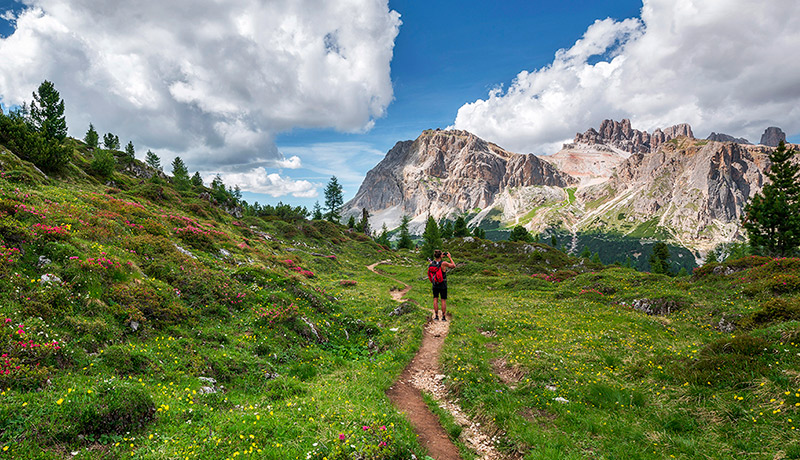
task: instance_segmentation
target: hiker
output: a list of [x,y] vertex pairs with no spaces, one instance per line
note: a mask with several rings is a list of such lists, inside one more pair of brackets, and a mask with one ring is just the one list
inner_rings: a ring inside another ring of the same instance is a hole
[[[438,249],[434,251],[434,260],[430,262],[428,269],[428,275],[429,279],[432,283],[432,288],[434,312],[434,320],[439,320],[438,312],[439,308],[439,299],[441,296],[442,314],[441,321],[447,321],[446,316],[447,283],[446,274],[447,268],[454,268],[455,264],[449,252],[443,252]],[[449,262],[441,260],[444,254],[449,258]]]

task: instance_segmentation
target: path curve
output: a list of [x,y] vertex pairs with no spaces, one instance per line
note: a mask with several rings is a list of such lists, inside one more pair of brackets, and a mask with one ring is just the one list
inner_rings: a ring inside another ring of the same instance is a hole
[[375,263],[366,267],[366,268],[374,273],[392,280],[403,285],[404,287],[403,289],[398,291],[393,288],[390,290],[390,294],[393,300],[400,302],[404,301],[403,297],[411,290],[411,286],[376,270],[376,267],[381,264],[387,264],[391,263],[391,260],[384,260]]

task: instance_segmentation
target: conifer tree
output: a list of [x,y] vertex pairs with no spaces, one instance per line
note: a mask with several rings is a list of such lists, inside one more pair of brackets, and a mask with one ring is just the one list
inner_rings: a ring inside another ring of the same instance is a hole
[[356,225],[355,219],[353,215],[352,214],[349,218],[347,225],[348,229],[354,229]]
[[475,227],[472,233],[475,238],[486,239],[486,234],[485,230],[479,227]]
[[659,242],[654,245],[652,254],[649,260],[651,271],[652,273],[665,274],[669,274],[670,269],[669,260],[670,256],[668,246],[663,242]]
[[178,190],[185,190],[189,188],[190,180],[187,167],[181,158],[178,156],[172,161],[172,166],[173,182]]
[[410,217],[404,214],[401,219],[401,223],[399,227],[399,234],[398,249],[413,249],[415,245],[414,244],[411,238],[409,230]]
[[99,142],[99,135],[92,124],[90,122],[89,128],[85,135],[84,140],[88,147],[94,149],[98,148]]
[[558,241],[556,235],[551,235],[550,243],[551,247],[556,248],[558,247]]
[[765,185],[761,193],[755,195],[750,203],[745,206],[745,217],[743,223],[751,246],[762,249],[766,254],[773,256],[787,256],[793,254],[800,245],[800,184],[798,184],[798,175],[800,165],[791,161],[797,151],[786,149],[785,143],[781,141],[778,146],[769,156],[771,164],[767,175],[771,182]]
[[123,163],[127,165],[133,163],[135,159],[135,149],[133,144],[130,140],[125,148],[123,158]]
[[343,202],[342,187],[337,180],[336,176],[332,176],[324,191],[325,197],[325,205],[326,211],[325,218],[331,222],[338,223],[341,218],[339,213]]
[[316,201],[314,206],[313,209],[312,220],[322,220],[323,216],[321,208],[319,201]]
[[384,223],[382,227],[381,233],[375,241],[380,245],[387,247],[391,247],[391,245],[388,234],[388,230],[386,224]]
[[453,236],[457,238],[460,237],[464,237],[469,236],[469,230],[467,226],[466,221],[463,216],[459,216],[456,220],[453,229]]
[[369,224],[369,213],[366,208],[362,208],[362,217],[358,225],[358,230],[369,236],[371,232]]
[[533,241],[533,238],[527,230],[523,226],[517,225],[512,230],[509,236],[509,241],[514,241],[529,242]]
[[146,154],[145,160],[146,164],[155,169],[160,171],[162,169],[160,161],[160,157],[152,151],[148,150]]
[[33,93],[33,100],[30,106],[30,119],[37,131],[43,134],[48,141],[63,141],[67,135],[67,127],[64,113],[65,107],[59,93],[55,88],[52,82],[45,80],[40,85],[37,91]]
[[454,231],[452,222],[448,220],[444,224],[442,230],[440,231],[440,235],[442,239],[449,239],[453,238]]
[[119,150],[120,144],[119,137],[111,133],[106,133],[103,138],[104,148],[107,150]]
[[434,250],[442,248],[442,240],[440,235],[438,226],[432,216],[428,216],[423,236],[424,243],[420,254],[424,257],[432,257]]
[[194,187],[198,187],[198,188],[203,186],[203,182],[202,178],[199,173],[197,170],[193,176],[192,175],[191,182]]

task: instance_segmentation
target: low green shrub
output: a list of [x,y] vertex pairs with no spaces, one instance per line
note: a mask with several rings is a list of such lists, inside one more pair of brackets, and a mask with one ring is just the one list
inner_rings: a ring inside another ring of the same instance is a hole
[[141,429],[154,419],[155,405],[149,393],[143,388],[134,384],[112,378],[101,382],[97,387],[86,392],[73,392],[57,400],[54,405],[47,407],[54,407],[52,417],[42,417],[50,422],[42,433],[50,443],[56,442],[75,443],[79,435],[83,435],[87,442],[99,441],[104,435],[125,435]]
[[741,385],[745,385],[766,374],[770,369],[768,361],[765,357],[769,345],[766,340],[748,335],[739,335],[732,338],[722,339],[711,343],[701,349],[696,360],[689,361],[686,366],[676,366],[674,373],[677,379],[685,379],[693,383],[705,386],[718,387],[737,387]]
[[740,321],[740,325],[744,328],[749,329],[776,322],[795,320],[800,320],[800,300],[796,299],[784,299],[779,298],[769,300],[763,303],[761,309],[747,316]]
[[146,373],[152,368],[152,361],[145,354],[138,352],[129,346],[120,345],[116,345],[104,349],[102,355],[104,365],[119,375],[133,375]]

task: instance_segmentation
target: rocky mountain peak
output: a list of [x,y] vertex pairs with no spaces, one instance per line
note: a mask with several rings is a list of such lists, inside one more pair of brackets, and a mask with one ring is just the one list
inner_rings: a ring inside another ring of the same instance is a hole
[[705,139],[718,142],[734,142],[734,143],[750,145],[751,143],[745,138],[736,138],[733,136],[726,134],[713,132]]
[[565,144],[564,149],[574,148],[574,144],[601,145],[606,145],[630,153],[647,153],[655,151],[663,143],[680,136],[695,138],[689,124],[683,123],[662,129],[658,128],[652,134],[632,128],[630,120],[625,118],[619,122],[611,119],[605,119],[601,124],[598,131],[592,128],[583,133],[577,133],[572,144]]
[[370,170],[355,197],[345,205],[345,213],[359,213],[363,207],[375,216],[373,220],[378,225],[385,223],[396,226],[403,214],[418,220],[431,215],[438,219],[453,214],[491,206],[496,196],[509,187],[545,186],[564,187],[576,183],[576,179],[559,171],[554,167],[531,154],[526,155],[509,152],[466,131],[452,130],[426,130],[414,141],[398,142],[380,163]]
[[780,142],[786,140],[786,135],[781,128],[777,127],[768,127],[762,135],[761,137],[760,144],[772,147],[777,147]]

